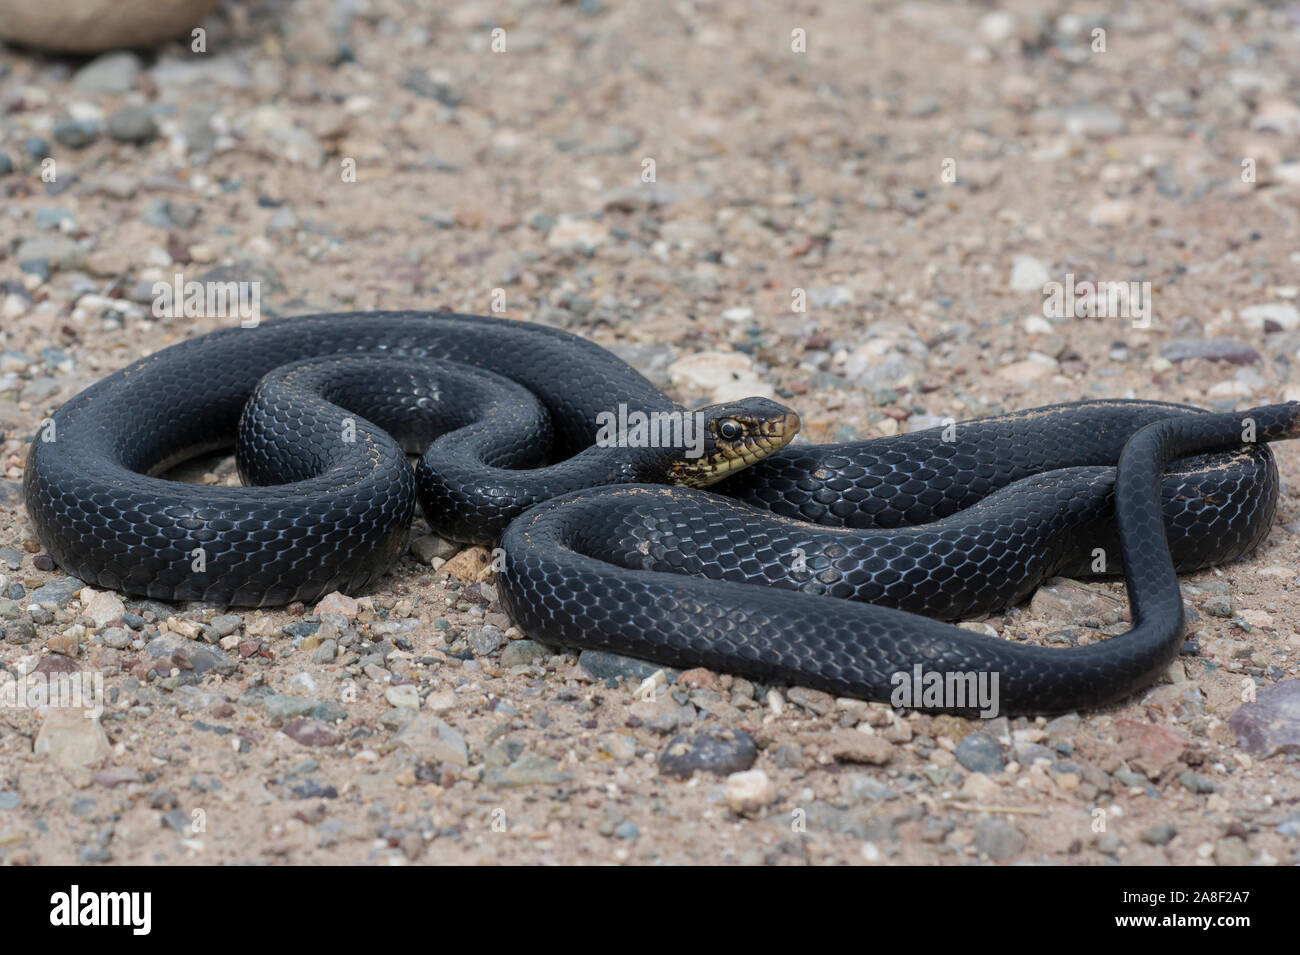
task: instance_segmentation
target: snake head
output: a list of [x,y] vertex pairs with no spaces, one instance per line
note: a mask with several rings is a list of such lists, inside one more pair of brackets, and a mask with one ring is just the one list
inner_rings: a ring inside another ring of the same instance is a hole
[[702,438],[694,446],[688,448],[670,464],[668,479],[670,483],[691,487],[706,487],[739,470],[749,466],[784,447],[799,430],[801,423],[798,413],[774,401],[759,396],[708,406],[693,412]]

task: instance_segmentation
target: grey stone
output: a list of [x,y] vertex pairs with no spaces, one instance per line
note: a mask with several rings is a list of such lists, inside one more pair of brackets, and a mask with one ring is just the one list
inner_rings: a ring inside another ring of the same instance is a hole
[[421,712],[399,733],[394,738],[394,742],[424,761],[446,762],[463,767],[469,764],[468,747],[462,736],[453,728],[431,713]]
[[1260,353],[1250,345],[1231,338],[1216,337],[1214,338],[1180,338],[1166,343],[1160,350],[1161,356],[1174,363],[1196,359],[1225,362],[1238,365],[1252,364],[1259,361],[1261,357]]
[[715,730],[681,734],[670,740],[658,759],[659,769],[666,775],[686,779],[698,770],[724,775],[749,769],[757,757],[757,747],[750,734],[738,729],[713,729]]
[[141,69],[140,59],[134,54],[129,52],[110,52],[97,57],[77,71],[73,78],[73,84],[79,90],[92,93],[122,94],[130,91],[134,86]]
[[584,650],[580,653],[578,662],[596,679],[604,679],[621,677],[631,680],[643,680],[661,669],[665,670],[670,683],[675,681],[678,671],[646,661],[604,651],[592,650]]
[[484,774],[484,783],[496,787],[514,787],[540,784],[545,785],[558,785],[572,781],[573,777],[568,773],[563,771],[556,760],[534,754],[524,754],[508,766],[488,769]]
[[968,735],[957,745],[954,754],[959,764],[971,771],[992,775],[1002,772],[1004,765],[1000,744],[991,736],[983,732],[976,732]]
[[70,238],[58,235],[42,235],[24,240],[18,248],[15,258],[20,266],[29,263],[45,262],[53,269],[78,269],[85,258],[85,251],[79,243]]
[[483,626],[468,634],[467,641],[475,655],[480,656],[490,655],[500,648],[505,641],[503,635],[500,630],[492,626]]
[[0,631],[7,642],[15,644],[26,644],[35,640],[37,636],[35,625],[29,620],[17,620],[0,624]]
[[543,660],[551,654],[550,649],[543,644],[530,640],[516,640],[508,644],[503,650],[500,657],[501,665],[507,667],[533,664]]
[[40,605],[51,604],[61,607],[65,605],[73,598],[76,593],[86,586],[83,582],[72,576],[51,581],[41,586],[31,593],[30,602]]
[[223,637],[231,634],[243,624],[243,619],[240,615],[234,614],[224,614],[213,617],[209,624],[213,629],[218,637]]
[[55,125],[53,132],[54,139],[61,145],[74,149],[83,149],[92,144],[100,135],[100,127],[97,122],[91,121],[68,120]]
[[313,651],[311,659],[313,663],[324,664],[333,663],[337,657],[338,647],[338,642],[334,639],[328,639],[322,641]]
[[1144,830],[1141,836],[1142,840],[1150,845],[1163,846],[1169,844],[1177,834],[1177,827],[1172,823],[1159,823]]
[[126,106],[112,113],[107,122],[107,134],[115,141],[134,144],[144,144],[154,139],[158,133],[158,127],[152,115],[147,108],[138,106]]
[[318,700],[292,696],[284,694],[274,694],[264,698],[262,704],[272,721],[283,721],[306,716],[312,713],[321,702]]
[[1001,861],[1013,858],[1023,850],[1027,841],[1025,835],[1013,825],[1002,819],[981,819],[975,826],[975,844],[977,849],[996,861]]

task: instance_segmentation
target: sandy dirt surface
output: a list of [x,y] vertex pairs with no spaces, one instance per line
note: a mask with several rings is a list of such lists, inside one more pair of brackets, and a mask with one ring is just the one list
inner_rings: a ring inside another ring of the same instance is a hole
[[[1300,230],[1300,7],[1205,0],[1135,4],[754,3],[419,3],[394,0],[228,3],[205,23],[205,52],[180,41],[148,55],[92,63],[0,50],[0,254],[0,680],[61,673],[101,678],[108,698],[100,720],[31,704],[0,709],[0,858],[10,863],[818,863],[1293,864],[1300,860],[1300,765],[1294,752],[1249,753],[1228,721],[1248,698],[1293,689],[1300,663],[1297,499],[1286,490],[1269,540],[1249,559],[1185,578],[1189,646],[1163,682],[1124,704],[1048,720],[937,717],[698,671],[642,683],[655,668],[554,652],[512,629],[471,554],[456,558],[417,526],[411,554],[369,595],[267,612],[150,603],[80,588],[44,556],[20,501],[29,440],[52,409],[97,378],[163,346],[239,321],[239,315],[154,316],[155,281],[253,281],[264,317],[328,310],[446,307],[558,324],[612,349],[686,403],[763,390],[798,408],[810,441],[876,437],[985,414],[1095,396],[1156,398],[1230,410],[1298,396]],[[1065,644],[1124,629],[1122,586],[1063,582],[980,626],[1012,639]],[[1044,294],[1050,283],[1139,283],[1129,308],[1066,316]],[[715,735],[713,770],[679,780],[660,763],[676,735]],[[234,482],[230,461],[191,468],[192,481]],[[1300,448],[1277,447],[1285,488],[1300,476]]]

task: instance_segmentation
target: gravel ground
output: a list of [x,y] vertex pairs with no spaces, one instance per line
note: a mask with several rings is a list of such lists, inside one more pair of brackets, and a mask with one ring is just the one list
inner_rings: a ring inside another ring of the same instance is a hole
[[[777,394],[801,411],[810,441],[871,437],[1055,401],[1101,396],[1185,401],[1225,409],[1298,397],[1300,217],[1300,7],[1200,0],[1123,5],[875,3],[682,2],[671,4],[302,1],[229,4],[206,22],[206,53],[182,45],[84,62],[0,51],[0,662],[13,678],[66,673],[104,680],[103,717],[32,706],[0,709],[0,858],[11,863],[836,863],[1293,864],[1300,861],[1300,656],[1297,498],[1286,492],[1269,541],[1249,559],[1185,579],[1190,642],[1164,682],[1121,706],[1047,720],[964,721],[695,671],[663,674],[637,661],[552,652],[509,626],[478,552],[458,555],[417,527],[410,554],[372,594],[267,612],[143,602],[81,588],[42,555],[20,501],[28,439],[53,408],[96,378],[162,346],[231,323],[231,316],[155,317],[152,283],[184,279],[258,281],[263,315],[384,307],[494,311],[565,327],[609,347],[690,404],[733,392]],[[971,626],[1053,644],[1124,629],[1122,586],[1056,581],[1028,604]],[[1073,282],[1148,283],[1150,310],[1067,316],[1045,305],[1045,286]],[[188,480],[234,483],[232,462],[216,458],[187,469]],[[1284,483],[1295,486],[1300,450],[1277,447]]]

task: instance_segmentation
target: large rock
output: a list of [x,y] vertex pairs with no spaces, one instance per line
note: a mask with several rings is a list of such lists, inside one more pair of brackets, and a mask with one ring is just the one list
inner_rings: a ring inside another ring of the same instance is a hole
[[26,0],[0,0],[0,39],[15,44],[56,52],[91,53],[109,50],[148,47],[178,36],[197,24],[220,4],[220,0],[47,0],[37,3]]

